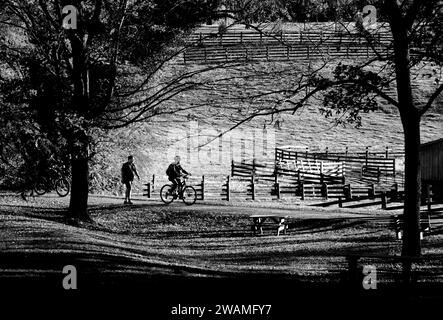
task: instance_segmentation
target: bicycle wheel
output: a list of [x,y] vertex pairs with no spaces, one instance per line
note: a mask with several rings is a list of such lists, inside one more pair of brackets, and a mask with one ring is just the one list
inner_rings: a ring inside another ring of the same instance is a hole
[[172,185],[166,184],[161,188],[160,195],[161,199],[165,204],[169,204],[173,202],[174,198],[174,197],[171,191],[173,187]]
[[60,197],[64,197],[68,195],[70,191],[70,184],[68,180],[64,178],[61,178],[56,181],[55,188],[57,193]]
[[187,205],[192,205],[196,202],[197,196],[196,190],[191,186],[186,186],[183,190],[182,201]]
[[37,195],[44,195],[47,191],[46,185],[44,181],[39,181],[41,182],[37,182],[34,187],[34,190]]

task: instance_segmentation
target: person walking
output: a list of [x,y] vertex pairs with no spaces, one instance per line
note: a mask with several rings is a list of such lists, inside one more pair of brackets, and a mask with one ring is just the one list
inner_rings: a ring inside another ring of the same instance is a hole
[[122,182],[126,187],[124,204],[132,204],[131,199],[131,195],[132,183],[134,179],[134,176],[137,176],[138,180],[140,180],[140,178],[133,162],[133,156],[131,155],[129,156],[128,157],[128,161],[123,164],[121,170]]

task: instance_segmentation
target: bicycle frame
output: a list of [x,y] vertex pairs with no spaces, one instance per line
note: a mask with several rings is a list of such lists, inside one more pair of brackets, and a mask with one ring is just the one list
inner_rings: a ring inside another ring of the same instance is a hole
[[188,176],[183,176],[179,177],[181,184],[177,186],[177,189],[176,190],[179,195],[182,194],[183,191],[186,186],[187,186],[186,181],[188,178]]

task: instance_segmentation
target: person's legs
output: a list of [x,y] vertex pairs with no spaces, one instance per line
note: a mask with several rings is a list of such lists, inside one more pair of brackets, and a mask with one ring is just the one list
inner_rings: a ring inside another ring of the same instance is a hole
[[131,183],[132,182],[129,181],[125,182],[126,189],[125,196],[125,203],[131,203],[130,199],[131,193]]
[[178,185],[176,179],[173,179],[171,178],[169,179],[172,184],[172,186],[171,193],[174,194],[175,190],[176,190]]
[[182,190],[182,186],[183,186],[182,182],[180,178],[175,179],[177,180],[177,183],[179,196],[181,196]]

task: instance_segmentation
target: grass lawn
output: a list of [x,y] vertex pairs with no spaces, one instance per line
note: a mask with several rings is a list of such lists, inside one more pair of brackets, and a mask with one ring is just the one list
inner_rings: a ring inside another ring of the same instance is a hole
[[[113,275],[118,274],[140,274],[149,276],[178,274],[188,276],[232,277],[273,275],[311,282],[328,282],[337,283],[344,280],[348,254],[377,255],[400,255],[402,242],[395,240],[395,235],[389,225],[389,214],[381,211],[354,212],[343,210],[320,210],[299,206],[292,210],[288,204],[270,210],[266,205],[199,203],[191,208],[177,202],[167,207],[155,201],[138,200],[134,206],[124,206],[118,198],[92,195],[90,212],[96,224],[92,225],[69,225],[63,215],[69,200],[50,195],[36,198],[25,202],[17,197],[4,195],[0,199],[0,213],[2,224],[0,236],[1,276],[5,278],[37,277],[57,273],[63,263],[78,264],[88,272]],[[442,249],[443,231],[437,227],[423,242],[424,261],[413,266],[418,282],[443,282],[443,270]],[[269,231],[261,236],[252,236],[250,214],[270,213],[290,215],[288,234],[277,237],[274,231]],[[372,264],[377,267],[380,286],[393,284],[400,274],[401,266],[399,262],[373,258],[364,258],[361,265]]]

